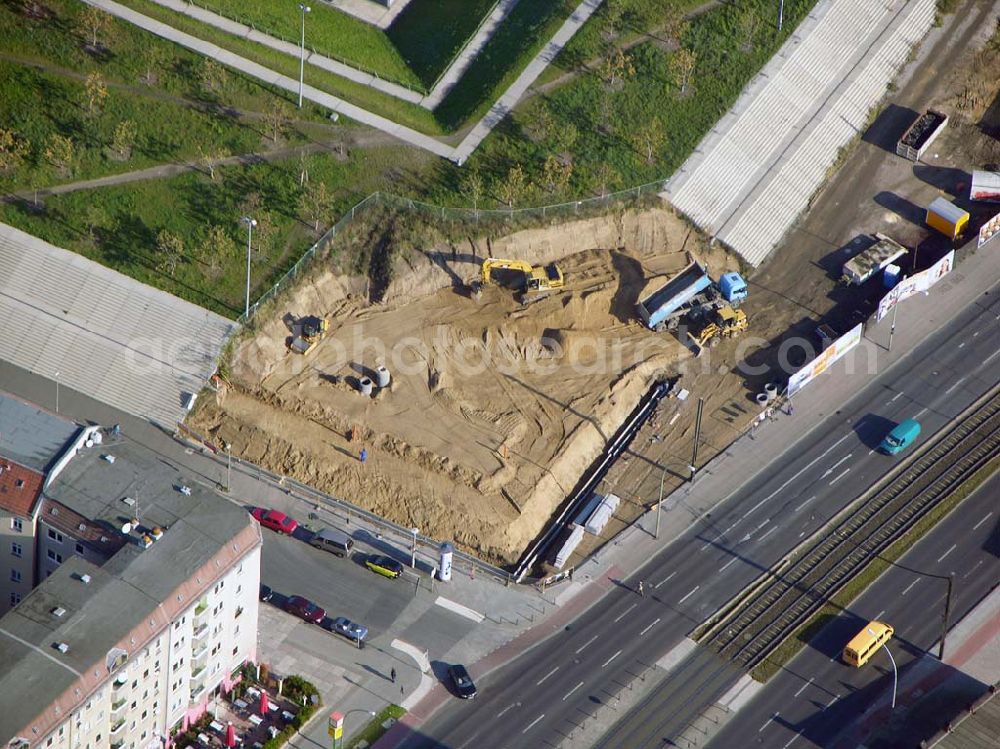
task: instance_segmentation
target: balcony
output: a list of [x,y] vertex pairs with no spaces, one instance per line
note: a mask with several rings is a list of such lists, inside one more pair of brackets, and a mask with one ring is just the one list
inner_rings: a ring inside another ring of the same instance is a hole
[[110,749],[121,749],[124,745],[124,739],[120,739],[113,741],[110,745]]
[[200,696],[204,693],[206,688],[204,684],[200,684],[191,689],[190,698],[192,703],[197,701]]
[[209,625],[207,621],[195,628],[193,635],[193,640],[200,640],[208,634],[209,630]]
[[127,677],[123,674],[119,674],[114,680],[112,684],[112,688],[113,692],[118,690],[127,684]]
[[112,725],[110,733],[113,736],[119,733],[124,727],[126,723],[126,718],[121,718],[116,721]]
[[121,698],[113,702],[111,706],[111,713],[113,717],[122,710],[121,709],[127,704],[127,698]]
[[195,667],[192,671],[191,678],[192,682],[197,679],[205,673],[206,667],[203,665]]
[[209,650],[207,642],[193,652],[192,656],[192,660],[197,661],[201,659],[208,654]]

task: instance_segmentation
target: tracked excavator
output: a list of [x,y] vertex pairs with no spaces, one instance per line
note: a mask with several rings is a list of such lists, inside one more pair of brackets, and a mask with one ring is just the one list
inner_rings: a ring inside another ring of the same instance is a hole
[[497,282],[493,275],[495,270],[513,270],[519,272],[521,280],[517,298],[523,304],[529,304],[549,296],[553,291],[564,287],[564,275],[559,266],[553,263],[543,266],[533,266],[525,261],[509,259],[489,258],[483,262],[480,278],[472,284],[473,295],[478,298],[481,288]]

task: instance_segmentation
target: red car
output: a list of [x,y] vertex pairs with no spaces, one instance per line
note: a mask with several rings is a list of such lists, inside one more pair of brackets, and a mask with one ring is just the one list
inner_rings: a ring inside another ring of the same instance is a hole
[[303,597],[297,595],[293,595],[288,598],[285,605],[285,610],[290,613],[308,622],[319,624],[326,616],[325,609]]
[[263,508],[257,508],[252,511],[252,515],[262,526],[283,534],[290,535],[295,531],[298,526],[298,522],[284,513],[276,510],[267,510]]

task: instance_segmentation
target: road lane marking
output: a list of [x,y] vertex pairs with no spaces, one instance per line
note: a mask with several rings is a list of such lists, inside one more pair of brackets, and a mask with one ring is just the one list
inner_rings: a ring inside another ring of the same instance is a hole
[[575,654],[578,654],[585,649],[599,637],[599,635],[595,635],[583,645],[575,651]]
[[758,731],[758,733],[762,732],[771,722],[779,716],[780,712],[775,712],[769,719],[765,721]]
[[557,671],[559,670],[559,666],[556,666],[548,673],[537,682],[536,681],[536,686],[540,685],[550,677]]
[[850,432],[843,436],[832,445],[823,453],[811,461],[790,478],[784,482],[781,486],[748,511],[743,517],[744,519],[769,500],[780,493],[790,484],[797,480],[799,476],[810,468],[817,462],[821,460],[841,443],[854,433]]
[[813,682],[815,677],[811,677],[805,684],[803,684],[800,688],[794,695],[795,697],[799,697],[802,692]]
[[626,616],[630,612],[637,606],[637,603],[633,603],[630,607],[620,614],[614,621],[616,623]]
[[440,596],[435,600],[435,604],[473,621],[477,623],[481,623],[485,619],[484,615],[472,609],[442,596]]
[[955,383],[945,391],[945,394],[950,394],[954,390],[961,385],[961,383],[967,378],[963,377],[955,381]]
[[518,703],[512,703],[512,704],[505,708],[499,713],[497,715],[498,718],[501,717],[510,710],[517,706]]
[[957,546],[957,544],[953,544],[937,561],[939,563],[951,553]]
[[728,568],[730,566],[737,561],[738,561],[739,557],[734,556],[731,560],[724,565],[719,571],[721,572]]
[[846,475],[846,474],[850,472],[851,468],[849,467],[836,477],[829,482],[830,487],[831,486]]
[[640,636],[643,636],[647,632],[654,626],[662,620],[658,618],[650,624],[640,632]]
[[667,582],[677,574],[676,570],[669,575],[654,586],[654,589],[658,589],[659,587]]
[[898,393],[891,399],[890,403],[891,402],[894,402],[900,397],[904,394],[903,393],[902,391]]
[[784,746],[783,749],[788,749],[788,748],[799,736],[800,735],[796,733]]
[[919,578],[915,580],[902,591],[901,595],[904,596],[919,582]]
[[816,499],[817,495],[813,495],[813,496],[809,498],[797,507],[796,507],[794,511],[797,512],[803,508],[811,502]]
[[778,526],[772,526],[771,529],[757,539],[758,542],[761,541],[773,532],[777,530],[778,530]]
[[540,721],[544,718],[545,714],[544,713],[539,716],[526,727],[521,733],[524,734]]
[[836,694],[827,704],[823,709],[827,709],[834,704],[834,702],[840,698],[840,694]]
[[602,663],[602,668],[603,668],[610,664],[622,651],[620,650],[613,654],[603,665]]
[[725,532],[720,532],[715,538],[710,541],[705,543],[702,547],[700,547],[699,551],[704,551],[715,544],[718,540],[724,537]]
[[678,601],[678,605],[682,604],[686,600],[697,591],[701,587],[698,585],[687,594],[683,598]]
[[985,360],[984,359],[984,364],[991,362],[992,360],[998,356],[1000,356],[1000,350],[996,352]]
[[963,577],[962,579],[966,579],[970,575],[983,563],[983,559],[979,559],[976,563]]
[[852,457],[853,453],[849,453],[849,454],[838,461],[828,470],[831,472]]
[[562,699],[562,701],[566,701],[570,696],[582,686],[583,686],[584,682],[582,681],[577,685],[565,695]]
[[915,415],[915,418],[919,418],[929,410],[926,407],[922,409]]
[[972,530],[976,530],[984,523],[993,515],[993,511],[990,511],[987,515],[982,518],[977,524],[973,526]]
[[880,620],[881,618],[884,614],[886,610],[883,609],[883,610],[878,613],[874,618],[876,620]]

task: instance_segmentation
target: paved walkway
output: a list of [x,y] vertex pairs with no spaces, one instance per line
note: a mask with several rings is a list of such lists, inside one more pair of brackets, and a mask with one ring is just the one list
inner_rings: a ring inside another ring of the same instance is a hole
[[[344,12],[384,30],[389,27],[395,19],[407,6],[412,0],[320,0]],[[391,2],[390,8],[385,6]]]

